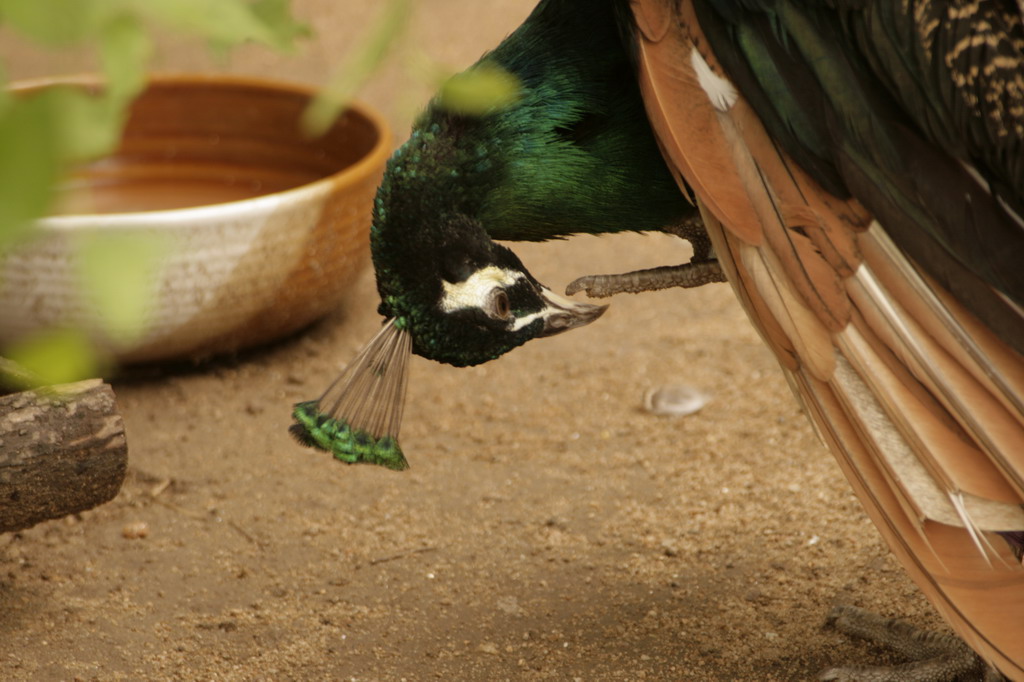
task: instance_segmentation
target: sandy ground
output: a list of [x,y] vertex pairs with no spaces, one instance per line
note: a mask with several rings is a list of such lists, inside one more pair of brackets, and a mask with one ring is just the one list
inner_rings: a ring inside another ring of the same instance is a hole
[[[315,396],[379,325],[371,273],[367,271],[344,308],[300,335],[267,348],[193,367],[146,367],[114,382],[129,438],[131,472],[120,496],[102,508],[0,538],[0,679],[365,680],[805,680],[829,665],[878,657],[878,651],[821,627],[830,605],[850,602],[932,627],[939,621],[885,549],[827,451],[818,443],[776,367],[726,285],[618,298],[601,321],[583,330],[531,344],[481,368],[459,370],[414,359],[402,442],[413,467],[403,474],[367,466],[348,467],[295,444],[286,434],[291,403]],[[408,43],[435,59],[463,66],[513,28],[529,10],[531,0],[495,3],[423,0]],[[515,247],[536,276],[557,290],[578,275],[683,261],[688,249],[674,237],[630,235]],[[317,81],[368,18],[364,9],[310,0],[298,6],[321,33],[306,55],[289,62],[253,54],[219,67]],[[408,54],[394,58],[362,97],[386,112],[402,138],[424,86],[411,83]],[[641,409],[645,390],[672,382],[695,386],[713,395],[705,409],[685,418],[658,417]],[[166,43],[160,64],[194,69],[193,47]],[[14,75],[41,73],[53,65],[25,58]],[[129,540],[123,532],[143,522],[147,537]]]

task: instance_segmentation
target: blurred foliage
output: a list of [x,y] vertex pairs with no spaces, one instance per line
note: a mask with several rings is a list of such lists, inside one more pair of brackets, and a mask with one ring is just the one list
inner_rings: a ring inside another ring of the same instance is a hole
[[0,106],[0,167],[0,252],[16,238],[22,236],[31,225],[31,221],[48,210],[60,165],[60,136],[54,133],[59,126],[57,120],[60,115],[52,96],[19,101],[4,93]]
[[[172,30],[206,40],[212,50],[223,51],[252,42],[279,50],[292,50],[297,40],[310,32],[292,17],[288,0],[0,0],[0,25],[45,49],[88,48],[96,51],[106,86],[96,93],[65,85],[30,94],[9,93],[0,68],[0,213],[0,257],[29,234],[34,220],[50,210],[61,174],[72,165],[107,154],[116,146],[130,103],[144,86],[148,62],[153,50],[153,30]],[[153,295],[154,270],[163,245],[118,237],[116,243],[105,239],[81,241],[78,264],[82,287],[109,327],[108,336],[123,341],[141,332],[147,298]],[[98,357],[81,331],[55,330],[24,341],[3,352],[50,383],[70,381],[96,374],[100,367]]]
[[122,232],[107,234],[92,234],[81,239],[78,245],[77,271],[84,288],[83,295],[94,307],[106,333],[117,344],[130,344],[141,337],[147,326],[147,311],[157,292],[159,268],[165,255],[171,251],[170,238],[149,234],[144,235]]
[[474,116],[479,116],[508,107],[520,98],[521,85],[516,76],[494,64],[484,62],[475,67],[452,76],[443,83],[437,97],[438,105],[454,112]]
[[[35,334],[6,348],[5,355],[31,375],[33,380],[44,386],[65,383],[101,374],[105,366],[100,352],[95,348],[85,332],[74,328],[56,328]],[[7,383],[18,383],[9,379]],[[22,385],[22,389],[32,388]]]
[[306,134],[312,137],[323,134],[347,104],[389,53],[389,49],[404,31],[411,13],[411,0],[387,0],[375,24],[366,32],[366,36],[348,55],[335,71],[327,84],[304,113],[302,124]]

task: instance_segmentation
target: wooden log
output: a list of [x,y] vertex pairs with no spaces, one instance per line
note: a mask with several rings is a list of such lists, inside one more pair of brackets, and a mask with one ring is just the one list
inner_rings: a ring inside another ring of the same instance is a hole
[[111,387],[97,378],[85,381],[0,396],[0,532],[23,529],[45,520],[61,517],[89,509],[113,498],[120,489],[127,471],[127,447],[123,425]]

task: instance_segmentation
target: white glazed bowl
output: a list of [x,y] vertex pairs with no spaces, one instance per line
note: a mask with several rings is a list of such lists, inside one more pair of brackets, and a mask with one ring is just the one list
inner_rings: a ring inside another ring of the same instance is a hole
[[[78,169],[63,189],[60,213],[38,221],[35,238],[0,256],[0,347],[47,328],[72,326],[85,329],[97,344],[123,363],[209,355],[264,343],[302,328],[337,306],[368,261],[368,239],[372,200],[390,150],[390,135],[381,117],[365,106],[352,105],[322,138],[306,139],[298,128],[298,118],[313,92],[301,86],[234,77],[156,76],[133,106],[120,147],[113,155]],[[83,294],[75,261],[80,238],[95,235],[152,235],[162,249],[152,296],[138,332],[126,336],[99,319],[94,304]],[[97,88],[94,81],[79,79],[19,84],[16,89],[26,91],[71,82],[86,88]]]

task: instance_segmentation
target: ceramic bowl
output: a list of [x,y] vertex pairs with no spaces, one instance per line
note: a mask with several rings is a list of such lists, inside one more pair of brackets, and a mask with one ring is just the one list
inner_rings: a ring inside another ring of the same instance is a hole
[[[364,105],[352,104],[324,136],[310,140],[299,131],[298,118],[314,92],[302,86],[225,76],[155,76],[131,109],[121,144],[110,156],[78,168],[62,187],[55,215],[39,220],[34,238],[0,257],[0,346],[47,328],[72,326],[86,330],[96,343],[123,363],[209,355],[264,343],[298,330],[338,306],[369,259],[368,239],[372,202],[392,142],[383,118]],[[154,285],[137,330],[125,334],[98,317],[94,299],[84,293],[76,260],[82,241],[92,236],[152,236],[161,253],[153,269]],[[70,81],[47,80],[15,85],[22,92]],[[78,87],[97,88],[94,80],[72,79]]]

